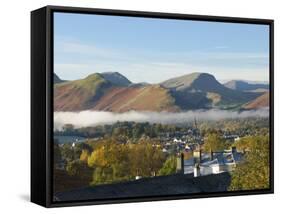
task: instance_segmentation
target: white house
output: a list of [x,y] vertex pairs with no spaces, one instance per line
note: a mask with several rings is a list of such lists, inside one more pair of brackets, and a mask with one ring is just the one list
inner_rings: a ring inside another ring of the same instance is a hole
[[234,170],[237,164],[238,163],[242,161],[242,153],[236,152],[238,151],[234,148],[230,149],[232,150],[225,150],[222,152],[203,153],[200,151],[194,151],[193,157],[189,159],[184,161],[184,174],[189,174],[193,173],[195,177],[199,176],[202,176],[212,174],[216,174],[224,172],[228,172]]
[[181,143],[183,141],[180,139],[174,138],[173,142],[176,143]]

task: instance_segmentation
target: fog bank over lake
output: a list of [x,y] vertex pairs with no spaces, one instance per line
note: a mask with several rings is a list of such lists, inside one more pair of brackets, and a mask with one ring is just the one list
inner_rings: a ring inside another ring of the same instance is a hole
[[133,111],[121,113],[117,113],[101,111],[92,111],[70,112],[54,112],[54,129],[61,129],[64,124],[73,124],[76,128],[108,124],[112,124],[121,121],[147,122],[154,123],[171,124],[176,123],[180,123],[191,122],[195,118],[200,121],[201,120],[215,120],[236,118],[259,117],[269,117],[269,111],[267,107],[267,109],[263,109],[237,112],[237,111],[218,110],[214,109],[210,110],[200,110],[181,112],[177,113],[165,112],[141,112]]

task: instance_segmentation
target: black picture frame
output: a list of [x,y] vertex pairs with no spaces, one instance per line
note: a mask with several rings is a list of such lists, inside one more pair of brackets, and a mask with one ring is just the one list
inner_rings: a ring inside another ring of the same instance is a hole
[[[244,195],[265,194],[274,193],[274,73],[274,21],[267,19],[258,19],[197,15],[152,12],[134,11],[85,8],[56,6],[47,6],[31,12],[31,201],[45,207],[54,207],[101,204],[132,202],[154,201],[196,198],[219,197]],[[270,143],[270,188],[263,190],[235,191],[227,192],[205,193],[200,193],[184,195],[170,195],[155,197],[148,197],[109,199],[81,201],[54,202],[52,198],[52,187],[53,183],[52,176],[52,167],[53,159],[52,148],[53,142],[52,138],[53,132],[53,45],[53,12],[108,15],[115,16],[146,17],[151,18],[172,19],[191,20],[217,22],[234,23],[244,23],[262,25],[268,25],[270,29],[269,34],[270,42],[269,46],[270,50]]]

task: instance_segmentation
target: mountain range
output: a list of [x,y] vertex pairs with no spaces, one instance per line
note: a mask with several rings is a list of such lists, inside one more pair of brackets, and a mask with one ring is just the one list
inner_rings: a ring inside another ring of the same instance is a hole
[[232,80],[224,84],[225,87],[236,90],[243,91],[249,91],[260,92],[264,91],[264,92],[269,90],[269,84],[253,83],[249,83],[245,81],[241,80]]
[[177,112],[189,110],[217,108],[220,109],[251,109],[269,106],[269,102],[266,98],[270,94],[264,91],[265,87],[247,83],[247,89],[239,84],[226,84],[224,85],[218,82],[214,76],[207,73],[193,73],[173,78],[157,84],[137,83],[133,83],[120,73],[116,72],[107,72],[103,73],[94,73],[83,79],[68,81],[62,81],[55,73],[54,78],[54,111],[70,111],[95,110],[117,112],[124,112],[132,110],[141,111],[159,111]]

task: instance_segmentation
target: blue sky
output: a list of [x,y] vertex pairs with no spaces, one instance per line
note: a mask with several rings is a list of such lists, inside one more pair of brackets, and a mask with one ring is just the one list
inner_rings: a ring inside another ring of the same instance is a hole
[[94,15],[61,13],[55,13],[54,18],[54,71],[63,79],[71,80],[83,78],[91,73],[113,71],[120,72],[133,82],[142,82],[157,83],[173,77],[195,72],[206,72],[212,74],[221,82],[232,79],[241,79],[255,81],[269,81],[269,27],[265,25],[242,24],[161,19]]

